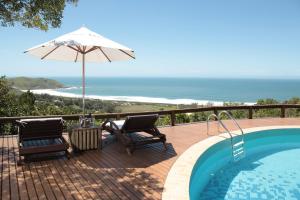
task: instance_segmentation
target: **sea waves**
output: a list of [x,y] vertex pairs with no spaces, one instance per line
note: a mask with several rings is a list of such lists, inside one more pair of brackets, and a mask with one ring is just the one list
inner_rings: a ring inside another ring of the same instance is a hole
[[[86,95],[85,98],[88,99],[97,99],[102,100],[119,101],[132,102],[149,103],[153,103],[172,104],[176,105],[181,104],[188,105],[192,104],[205,105],[223,106],[224,102],[218,101],[201,100],[187,99],[175,99],[161,98],[153,97],[133,96],[111,96],[91,95]],[[67,92],[63,92],[51,89],[39,89],[35,90],[30,90],[35,94],[47,94],[55,96],[69,97],[74,98],[82,98],[82,95]],[[248,102],[243,104],[247,105],[252,105],[256,103],[254,103],[253,103]]]

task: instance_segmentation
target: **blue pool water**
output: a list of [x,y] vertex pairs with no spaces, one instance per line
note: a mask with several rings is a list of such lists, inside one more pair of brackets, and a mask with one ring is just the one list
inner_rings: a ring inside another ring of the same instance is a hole
[[300,129],[276,129],[256,132],[245,135],[245,142],[246,157],[238,162],[233,162],[230,155],[230,141],[224,141],[215,145],[206,151],[199,159],[193,170],[192,176],[190,182],[190,197],[192,200],[197,199],[217,200],[226,199],[230,200],[251,199],[259,200],[262,199],[300,199]]

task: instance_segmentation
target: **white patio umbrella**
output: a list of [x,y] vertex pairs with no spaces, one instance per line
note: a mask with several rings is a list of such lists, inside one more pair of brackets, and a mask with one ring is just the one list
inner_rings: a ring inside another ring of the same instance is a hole
[[83,27],[75,31],[61,36],[55,39],[45,43],[36,46],[29,49],[24,52],[38,57],[42,59],[69,61],[82,62],[82,88],[83,110],[83,116],[85,116],[85,62],[109,62],[122,60],[135,59],[134,51],[127,47],[106,38],[84,27]]

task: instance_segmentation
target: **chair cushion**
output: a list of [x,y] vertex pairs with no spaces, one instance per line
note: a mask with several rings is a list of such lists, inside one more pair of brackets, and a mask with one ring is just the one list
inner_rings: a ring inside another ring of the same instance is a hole
[[126,120],[116,120],[114,121],[113,122],[119,127],[117,128],[121,129],[125,121]]
[[20,155],[32,154],[39,153],[45,153],[50,152],[63,151],[67,150],[68,146],[68,145],[63,139],[59,138],[55,138],[51,139],[44,139],[30,140],[26,140],[22,142],[22,146],[20,148]]
[[152,114],[154,115],[145,115],[127,116],[127,117],[123,126],[122,125],[122,130],[126,132],[134,132],[139,131],[150,130],[154,128],[155,127],[155,123],[157,120],[159,116],[156,114]]
[[64,120],[60,117],[61,118],[39,118],[25,119],[21,119],[20,122],[25,122],[40,121],[60,121]]

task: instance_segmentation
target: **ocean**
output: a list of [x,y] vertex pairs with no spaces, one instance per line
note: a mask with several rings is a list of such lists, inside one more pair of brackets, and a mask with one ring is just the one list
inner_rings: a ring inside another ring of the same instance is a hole
[[[300,80],[294,79],[228,79],[206,78],[120,78],[86,77],[86,92],[87,98],[110,100],[143,102],[180,104],[189,104],[194,103],[203,104],[212,103],[216,105],[220,105],[224,102],[236,102],[250,104],[255,103],[258,99],[273,98],[280,101],[286,100],[295,97],[300,97]],[[63,83],[67,88],[52,90],[34,90],[35,93],[47,93],[53,95],[57,95],[73,97],[81,97],[82,92],[81,83],[81,77],[48,77]]]

